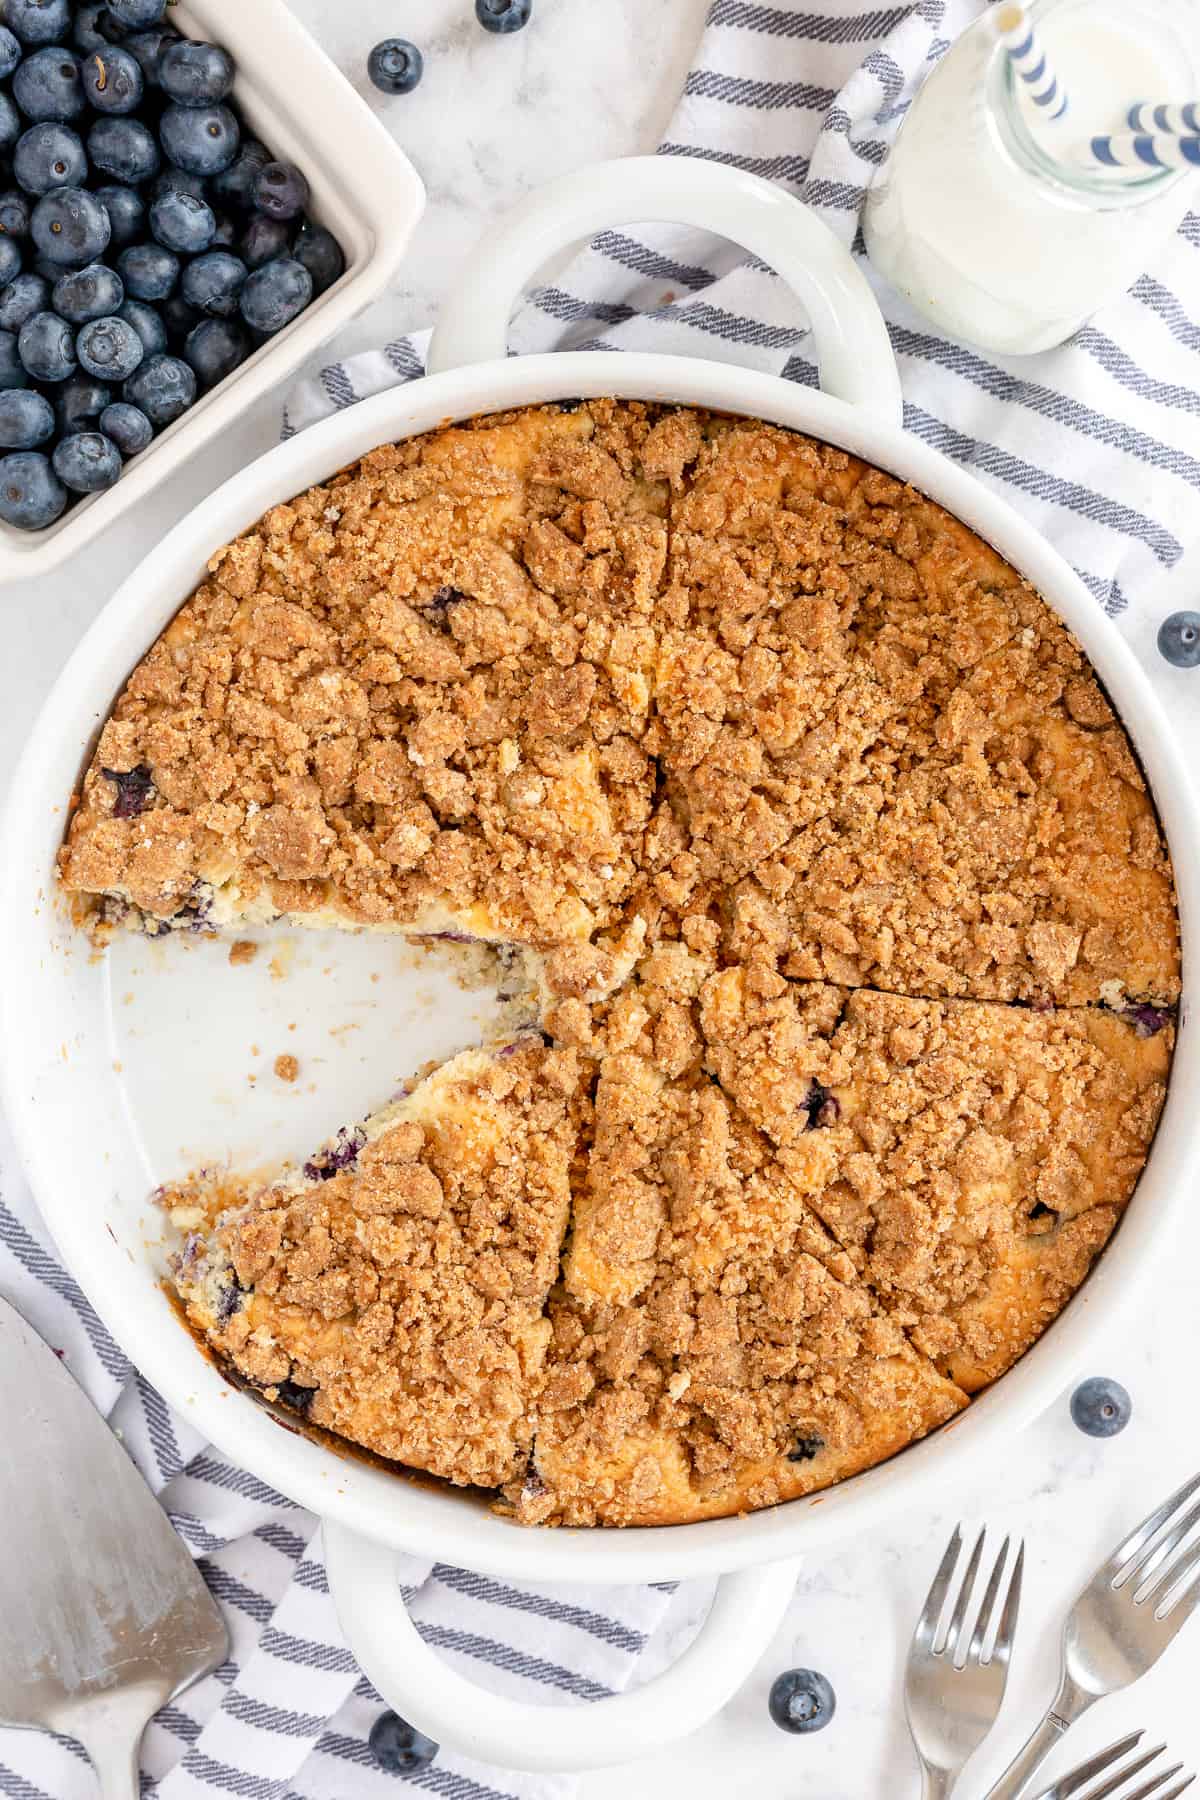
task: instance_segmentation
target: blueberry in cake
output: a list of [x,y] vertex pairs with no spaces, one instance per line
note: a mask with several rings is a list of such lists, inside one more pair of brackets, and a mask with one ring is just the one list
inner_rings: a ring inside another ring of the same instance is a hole
[[496,415],[388,446],[281,507],[229,546],[132,675],[101,735],[61,855],[61,876],[91,931],[224,930],[273,921],[489,944],[527,979],[531,1028],[463,1053],[273,1184],[167,1195],[186,1236],[174,1276],[193,1325],[241,1377],[317,1424],[400,1464],[485,1490],[524,1523],[662,1524],[754,1509],[816,1490],[886,1458],[951,1417],[1025,1352],[1072,1296],[1117,1225],[1147,1157],[1168,1078],[1181,970],[1171,867],[1134,753],[1079,647],[1026,581],[937,504],[843,452],[767,425],[666,406],[590,399]]

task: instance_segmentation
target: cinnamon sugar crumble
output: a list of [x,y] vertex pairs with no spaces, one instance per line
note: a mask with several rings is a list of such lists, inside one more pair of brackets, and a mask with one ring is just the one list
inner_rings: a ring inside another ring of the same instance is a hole
[[1079,1286],[1134,1189],[1163,1099],[1180,983],[1171,867],[1135,757],[1077,643],[1024,580],[935,503],[840,451],[771,427],[685,409],[591,400],[572,410],[528,408],[385,447],[273,512],[213,559],[207,578],[135,671],[103,732],[60,858],[63,884],[104,916],[149,931],[222,929],[272,921],[397,929],[430,942],[486,940],[550,1043],[527,1033],[455,1060],[314,1158],[294,1183],[247,1191],[182,1252],[178,1281],[195,1322],[244,1376],[330,1429],[448,1479],[491,1487],[526,1522],[661,1523],[772,1504],[867,1467],[946,1419],[1026,1350]]
[[283,1053],[276,1056],[273,1067],[276,1077],[282,1081],[289,1083],[295,1082],[299,1074],[299,1063],[296,1057],[289,1053]]

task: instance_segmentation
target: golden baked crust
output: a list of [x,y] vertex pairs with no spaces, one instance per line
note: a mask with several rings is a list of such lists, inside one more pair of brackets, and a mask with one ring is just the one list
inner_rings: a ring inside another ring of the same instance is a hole
[[[311,1163],[302,1178],[258,1192],[184,1249],[175,1279],[192,1322],[249,1382],[301,1409],[312,1422],[390,1458],[464,1484],[497,1487],[525,1465],[530,1445],[530,1407],[551,1332],[544,1315],[570,1211],[569,1171],[587,1102],[575,1054],[545,1047],[536,1037],[462,1054]],[[169,1207],[187,1199],[170,1193]]]
[[194,1323],[245,1377],[353,1441],[456,1482],[492,1486],[524,1521],[669,1522],[762,1506],[839,1480],[931,1430],[1013,1362],[1064,1306],[1114,1227],[1142,1168],[1163,1097],[1179,983],[1179,940],[1170,865],[1135,755],[1078,645],[1034,590],[966,527],[889,475],[792,432],[688,409],[599,400],[499,414],[386,447],[271,513],[213,559],[207,578],[132,675],[100,737],[59,859],[63,884],[97,918],[154,932],[273,920],[470,937],[531,947],[538,1019],[552,1040],[460,1057],[375,1121],[355,1167],[254,1192],[197,1232],[177,1275]]

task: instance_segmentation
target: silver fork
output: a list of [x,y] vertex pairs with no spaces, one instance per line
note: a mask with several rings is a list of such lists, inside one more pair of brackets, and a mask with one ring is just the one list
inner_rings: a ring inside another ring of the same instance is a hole
[[1019,1607],[1024,1560],[1023,1542],[1009,1574],[993,1644],[985,1653],[985,1642],[996,1608],[1009,1545],[1007,1536],[997,1556],[969,1640],[960,1651],[987,1532],[981,1531],[973,1549],[944,1633],[940,1624],[958,1567],[963,1542],[960,1527],[956,1527],[932,1584],[914,1634],[906,1666],[905,1712],[922,1771],[922,1800],[947,1800],[962,1768],[992,1726],[1002,1702]]
[[1190,1585],[1200,1566],[1200,1540],[1179,1553],[1186,1537],[1200,1521],[1200,1502],[1187,1506],[1200,1489],[1199,1473],[1157,1508],[1117,1547],[1077,1600],[1063,1628],[1061,1682],[1052,1705],[1014,1762],[988,1793],[984,1800],[1016,1800],[1063,1734],[1096,1700],[1123,1688],[1141,1677],[1155,1662],[1200,1601],[1200,1588]]
[[1108,1781],[1089,1788],[1087,1794],[1080,1792],[1092,1779],[1108,1772],[1129,1752],[1138,1746],[1145,1733],[1138,1730],[1098,1753],[1058,1780],[1038,1796],[1038,1800],[1151,1800],[1177,1800],[1194,1781],[1196,1776],[1189,1774],[1167,1790],[1162,1785],[1182,1773],[1183,1765],[1178,1763],[1160,1770],[1135,1789],[1127,1785],[1151,1766],[1166,1750],[1165,1743],[1142,1754],[1124,1768],[1111,1774]]

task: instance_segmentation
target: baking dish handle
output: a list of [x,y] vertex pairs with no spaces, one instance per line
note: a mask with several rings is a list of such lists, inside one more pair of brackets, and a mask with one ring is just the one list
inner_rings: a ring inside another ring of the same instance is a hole
[[810,319],[823,390],[899,425],[902,419],[899,378],[884,322],[867,281],[848,250],[809,208],[774,184],[746,172],[705,160],[649,156],[605,162],[548,182],[512,209],[484,240],[445,303],[430,343],[427,365],[430,374],[505,357],[509,319],[520,294],[540,268],[572,244],[607,228],[638,222],[677,223],[715,232],[742,245],[771,266],[799,294]]
[[695,1640],[670,1668],[634,1690],[577,1706],[547,1706],[514,1700],[480,1687],[464,1677],[425,1642],[411,1618],[397,1582],[393,1551],[327,1519],[323,1525],[330,1589],[346,1639],[360,1667],[388,1705],[442,1746],[478,1761],[512,1769],[567,1772],[602,1767],[645,1756],[704,1724],[735,1693],[768,1645],[791,1599],[799,1566],[794,1560],[721,1577],[710,1612]]

